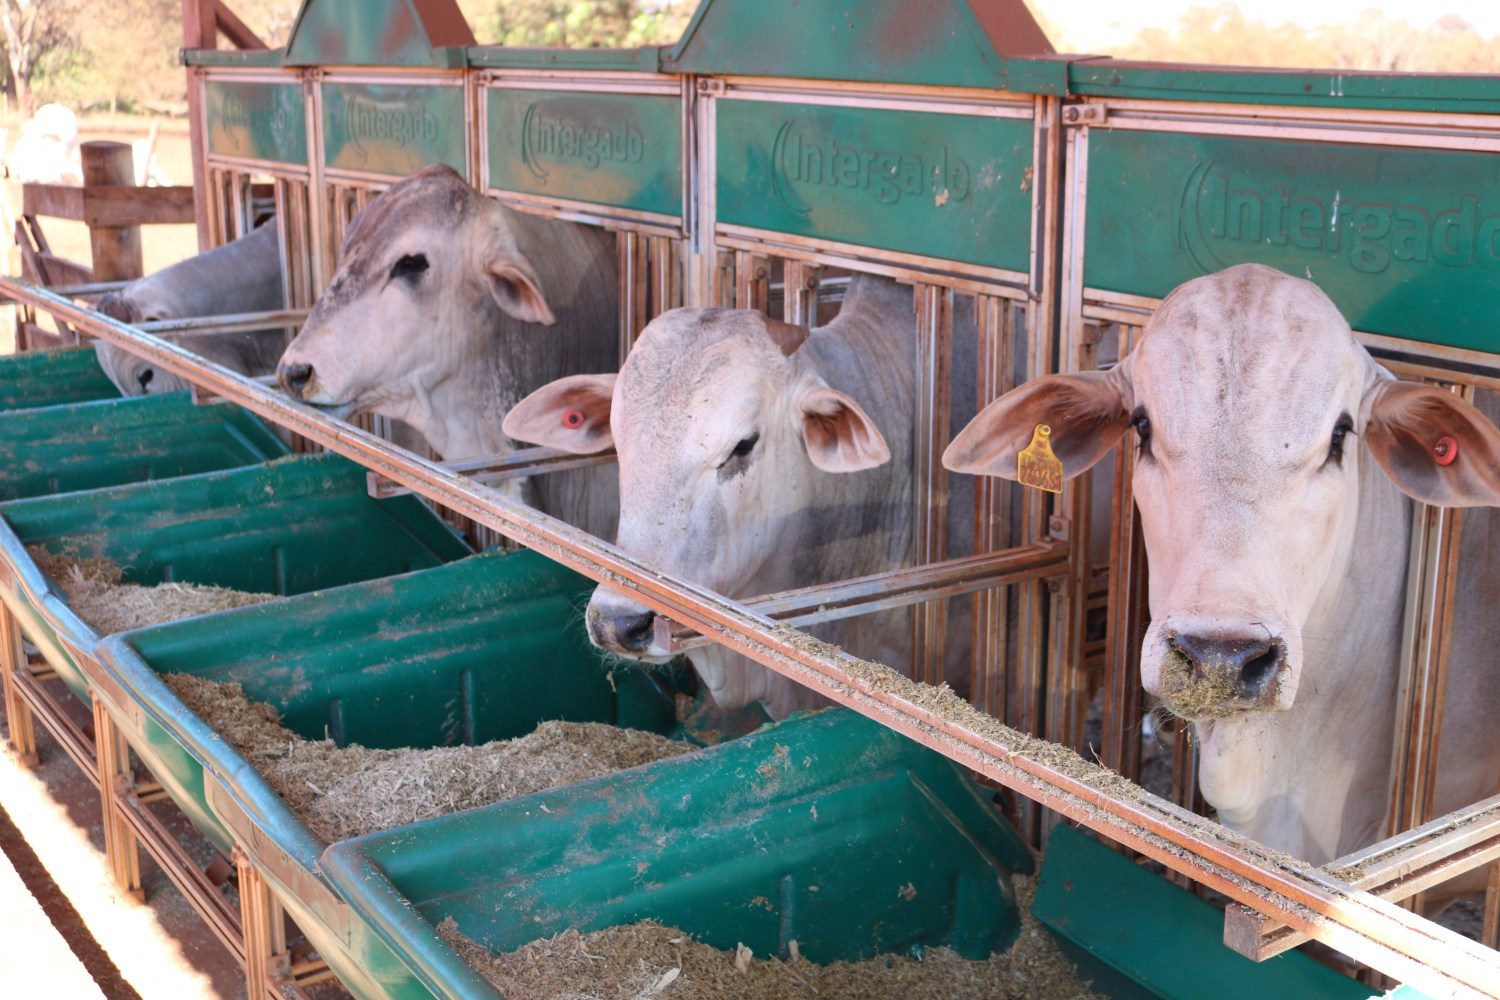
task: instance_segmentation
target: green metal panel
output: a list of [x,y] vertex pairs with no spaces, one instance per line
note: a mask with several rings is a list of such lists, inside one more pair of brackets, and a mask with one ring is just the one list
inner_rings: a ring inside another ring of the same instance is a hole
[[452,916],[465,934],[495,950],[509,950],[569,928],[588,931],[649,918],[680,927],[712,945],[731,950],[741,941],[760,955],[785,953],[791,938],[812,961],[826,962],[946,945],[977,959],[1010,945],[1018,928],[1007,872],[1031,870],[1030,852],[979,789],[944,758],[853,712],[837,709],[795,718],[711,749],[595,780],[338,844],[324,854],[323,869],[369,929],[354,941],[363,967],[376,971],[392,996],[485,995],[470,972],[435,935],[433,925]]
[[1357,330],[1491,352],[1500,346],[1500,158],[1490,154],[1406,149],[1392,147],[1093,129],[1089,137],[1084,280],[1089,287],[1159,297],[1183,281],[1241,262],[1259,262],[1311,280],[1327,292]]
[[[1002,54],[1041,56],[1052,52],[1044,36],[1017,3],[1005,26],[983,24],[965,0],[705,0],[677,46],[663,57],[663,68],[673,72],[720,75],[729,74],[940,86],[1008,89],[1011,65]],[[1051,92],[1062,92],[1067,64],[1058,60],[1049,69]],[[1031,66],[1021,75],[1038,83],[1043,79]]]
[[347,65],[427,67],[458,67],[463,65],[463,48],[475,42],[453,0],[424,0],[420,4],[410,0],[305,0],[287,44],[285,64],[312,66]]
[[1025,272],[1029,270],[1033,136],[1031,120],[723,99],[717,106],[717,215],[720,222]]
[[95,351],[90,347],[28,352],[0,358],[0,411],[31,408],[120,397],[119,391],[99,366]]
[[0,501],[186,475],[253,464],[285,454],[288,449],[259,418],[233,405],[194,406],[186,392],[125,399],[87,402],[0,413]]
[[1058,824],[1050,834],[1032,915],[1063,939],[1071,958],[1079,964],[1084,978],[1094,978],[1095,988],[1114,998],[1157,997],[1175,1000],[1263,1000],[1283,997],[1301,1000],[1364,1000],[1382,995],[1296,951],[1256,963],[1224,946],[1222,911],[1066,824]]
[[467,54],[467,62],[470,67],[483,68],[576,69],[587,70],[614,70],[640,72],[656,72],[660,69],[661,46],[614,49],[596,48],[574,49],[552,48],[523,48],[495,45],[472,47]]
[[250,67],[254,68],[277,67],[282,66],[285,53],[285,49],[238,50],[230,49],[186,49],[182,51],[183,65],[241,68]]
[[325,166],[404,177],[432,164],[445,164],[467,175],[465,100],[462,87],[409,84],[325,83],[322,88]]
[[[445,746],[518,737],[549,719],[607,722],[664,733],[675,725],[674,704],[641,670],[609,671],[583,633],[581,609],[592,584],[534,553],[496,552],[413,573],[301,595],[282,601],[141,630],[105,640],[99,656],[162,730],[162,737],[138,752],[152,769],[162,766],[188,791],[202,784],[195,772],[208,767],[252,810],[267,837],[310,870],[322,846],[242,759],[171,694],[156,675],[177,672],[242,684],[249,697],[276,706],[287,726],[303,735],[372,747]],[[229,846],[223,825],[206,802],[190,795],[177,803],[221,847]]]
[[204,92],[208,148],[211,153],[303,166],[308,166],[307,121],[303,89],[300,84],[210,80],[205,83]]
[[1343,72],[1335,70],[1268,69],[1138,63],[1102,59],[1072,60],[1067,65],[1068,91],[1076,95],[1137,99],[1335,107],[1455,113],[1500,113],[1500,76],[1476,74],[1401,74],[1377,72]]
[[327,455],[296,457],[242,469],[0,504],[0,557],[9,569],[5,600],[74,694],[87,701],[86,671],[99,636],[67,607],[62,591],[45,578],[25,550],[36,543],[60,554],[108,558],[124,569],[127,582],[149,585],[170,581],[215,585],[253,592],[295,594],[434,566],[469,554],[468,546],[412,495],[377,502],[367,495],[365,470],[343,458]]
[[488,90],[489,185],[501,189],[619,207],[644,212],[675,216],[682,214],[682,103],[677,96],[529,91],[501,88]]

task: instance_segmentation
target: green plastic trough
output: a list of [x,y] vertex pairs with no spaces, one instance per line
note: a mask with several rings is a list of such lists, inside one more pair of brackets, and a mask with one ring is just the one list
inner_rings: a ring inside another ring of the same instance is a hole
[[120,687],[122,727],[133,748],[195,825],[224,851],[236,843],[252,858],[300,927],[349,983],[363,976],[348,956],[352,932],[348,911],[316,873],[317,858],[327,845],[307,829],[243,758],[176,698],[158,675],[179,672],[242,684],[250,698],[276,706],[287,726],[305,736],[375,747],[426,747],[476,743],[525,735],[545,720],[595,721],[666,733],[676,726],[673,699],[637,669],[610,673],[583,634],[581,610],[590,582],[531,552],[491,552],[436,568],[109,637],[97,653]]
[[[1278,996],[1306,1000],[1364,1000],[1382,995],[1294,950],[1258,964],[1232,951],[1222,943],[1224,920],[1222,911],[1072,827],[1061,824],[1051,830],[1032,914],[1061,940],[1065,951],[1099,992],[1115,998],[1156,997],[1174,1000],[1261,1000]],[[1402,996],[1414,1000],[1421,995],[1406,991]]]
[[0,358],[0,411],[32,408],[107,399],[120,398],[120,392],[98,364],[96,353],[92,348],[69,348],[50,351],[36,351]]
[[92,653],[100,637],[68,607],[62,590],[42,573],[25,549],[39,544],[56,553],[106,557],[124,569],[126,582],[151,585],[172,580],[284,595],[297,594],[435,566],[470,554],[470,549],[414,496],[378,501],[368,497],[365,470],[341,457],[326,455],[287,458],[246,468],[0,504],[0,592],[27,634],[74,693],[87,701],[88,680],[101,675]]
[[975,959],[1011,945],[1019,926],[1008,873],[1031,871],[1031,854],[979,787],[944,758],[853,712],[837,709],[792,719],[711,749],[554,790],[332,845],[322,866],[355,913],[351,949],[359,979],[346,981],[360,997],[493,997],[496,993],[436,934],[435,925],[451,917],[466,935],[499,952],[569,929],[595,930],[649,918],[680,927],[713,946],[733,950],[741,941],[759,955],[788,955],[790,940],[812,961],[852,960],[946,944]]
[[96,401],[0,412],[0,501],[161,479],[250,465],[287,454],[288,448],[258,417],[231,405],[195,406],[186,392],[124,399]]

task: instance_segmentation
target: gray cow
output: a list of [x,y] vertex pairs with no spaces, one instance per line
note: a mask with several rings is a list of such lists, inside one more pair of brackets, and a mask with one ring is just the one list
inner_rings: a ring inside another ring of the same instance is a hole
[[[342,415],[368,411],[403,421],[420,432],[444,459],[510,454],[517,448],[501,429],[508,408],[537,386],[569,374],[613,366],[618,356],[618,289],[616,254],[610,234],[592,227],[553,221],[513,211],[480,194],[451,169],[437,165],[402,180],[372,200],[348,230],[338,271],[278,366],[280,381],[290,395]],[[618,506],[615,470],[605,466],[535,477],[521,495],[542,510],[606,539],[613,537]]]
[[[833,322],[810,332],[747,310],[681,309],[662,314],[645,329],[618,375],[579,375],[547,385],[518,404],[504,422],[512,437],[583,454],[616,447],[621,488],[619,547],[653,565],[736,599],[899,568],[914,559],[912,480],[916,326],[911,290],[883,278],[859,276],[852,281],[841,310]],[[758,700],[774,718],[820,703],[810,691],[740,655],[716,646],[694,650],[689,657],[718,706],[733,709]],[[653,614],[616,586],[597,587],[586,616],[594,643],[637,660],[662,663],[667,657],[653,639]],[[860,655],[895,665],[909,663],[910,611],[902,609],[820,627],[818,634]],[[954,620],[948,658],[954,670],[967,662],[969,628]],[[957,351],[973,350],[975,328],[967,309],[956,328]],[[960,502],[958,523],[969,524],[968,510]]]
[[[274,218],[244,237],[162,269],[101,298],[97,308],[108,316],[129,323],[270,311],[284,308],[283,284],[276,225]],[[174,335],[166,338],[207,359],[244,375],[271,374],[286,342],[280,329],[224,334]],[[100,342],[95,347],[102,369],[125,395],[143,395],[187,390],[188,382],[120,348]]]

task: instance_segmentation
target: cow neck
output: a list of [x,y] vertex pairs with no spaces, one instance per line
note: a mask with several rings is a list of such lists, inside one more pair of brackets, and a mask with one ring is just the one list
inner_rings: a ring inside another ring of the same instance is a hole
[[[1220,807],[1220,818],[1237,831],[1317,865],[1377,839],[1382,834],[1387,802],[1413,504],[1401,494],[1364,449],[1360,455],[1358,509],[1353,529],[1341,537],[1340,550],[1304,627],[1304,662],[1295,705],[1283,713],[1261,713],[1199,727],[1203,745],[1201,780],[1206,791],[1216,785],[1244,807]],[[1336,841],[1313,843],[1310,830],[1338,831]]]

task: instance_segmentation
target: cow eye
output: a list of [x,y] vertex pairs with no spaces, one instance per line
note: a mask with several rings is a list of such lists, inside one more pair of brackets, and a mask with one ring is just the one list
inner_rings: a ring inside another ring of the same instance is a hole
[[747,456],[753,449],[758,440],[759,434],[754,434],[739,441],[731,452],[729,457],[736,458],[741,458]]
[[1328,457],[1326,461],[1341,464],[1343,456],[1346,436],[1353,433],[1352,420],[1349,414],[1346,413],[1340,416],[1333,429]]
[[1151,435],[1151,426],[1149,418],[1143,408],[1136,408],[1131,417],[1131,425],[1135,430],[1138,436],[1138,444],[1140,453],[1149,455],[1149,447]]
[[408,254],[397,259],[391,268],[390,275],[392,279],[401,278],[414,279],[428,269],[429,265],[425,254]]

